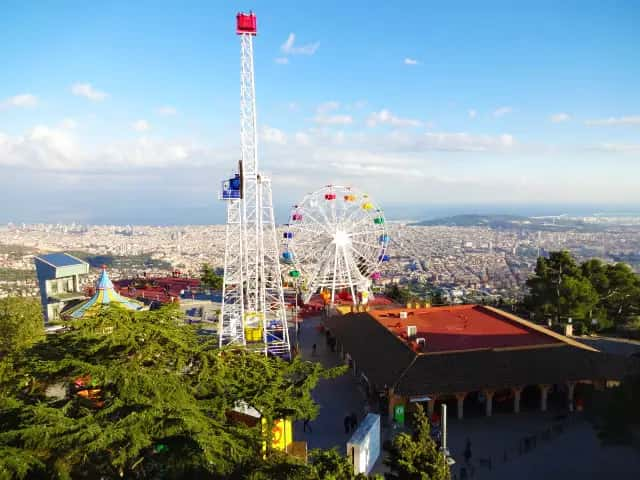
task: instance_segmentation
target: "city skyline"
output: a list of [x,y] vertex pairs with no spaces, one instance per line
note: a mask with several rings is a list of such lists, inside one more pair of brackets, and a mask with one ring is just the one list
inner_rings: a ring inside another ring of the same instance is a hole
[[221,181],[231,173],[239,155],[238,96],[239,45],[233,31],[235,12],[252,8],[258,14],[258,35],[255,46],[261,166],[273,175],[275,203],[281,215],[305,193],[328,183],[352,184],[371,193],[394,217],[427,217],[431,206],[494,213],[535,208],[559,215],[566,206],[622,209],[640,204],[636,178],[640,172],[640,94],[635,86],[640,67],[634,47],[640,39],[635,26],[640,10],[632,1],[612,6],[588,1],[560,7],[548,1],[510,11],[497,1],[481,7],[469,2],[451,8],[412,2],[392,6],[328,3],[301,8],[292,3],[251,2],[216,5],[193,1],[184,6],[139,2],[134,5],[118,2],[89,8],[80,4],[26,6],[17,2],[8,4],[0,21],[0,54],[7,72],[0,85],[0,221],[122,223],[188,223],[222,223],[224,206],[216,200]]

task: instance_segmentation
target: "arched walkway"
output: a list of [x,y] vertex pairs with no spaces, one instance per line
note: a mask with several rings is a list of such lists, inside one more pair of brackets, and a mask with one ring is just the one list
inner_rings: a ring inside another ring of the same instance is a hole
[[485,416],[485,405],[480,391],[473,391],[466,394],[464,398],[463,404],[463,408],[464,418],[470,418],[481,417]]
[[549,410],[564,412],[568,409],[568,398],[569,388],[567,384],[553,384],[549,390],[548,395],[548,406]]
[[434,414],[441,415],[442,409],[441,405],[444,403],[447,405],[447,417],[452,419],[453,418],[457,418],[458,414],[457,409],[457,399],[455,395],[439,395],[435,402]]
[[591,407],[593,398],[594,389],[594,385],[591,383],[580,382],[575,385],[574,392],[574,407],[575,411],[582,411]]
[[523,388],[521,395],[520,406],[521,411],[536,411],[540,410],[541,404],[541,388],[537,385],[528,385]]
[[498,390],[494,393],[493,400],[493,413],[513,413],[514,407],[514,398],[515,394],[512,388]]

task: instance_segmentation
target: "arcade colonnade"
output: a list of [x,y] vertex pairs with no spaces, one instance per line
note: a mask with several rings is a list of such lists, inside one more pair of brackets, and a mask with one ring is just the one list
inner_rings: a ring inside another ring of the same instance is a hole
[[[484,397],[484,414],[487,416],[492,416],[494,411],[494,397],[497,392],[504,392],[506,389],[512,393],[512,412],[518,414],[521,410],[521,402],[523,390],[531,385],[523,385],[498,390],[489,388],[480,390]],[[426,394],[420,397],[429,400],[424,401],[429,416],[433,415],[437,401],[444,399],[449,399],[453,396],[456,402],[457,419],[464,419],[464,410],[465,400],[471,392],[457,392],[452,395],[448,393],[441,394],[437,393]],[[585,380],[580,381],[570,381],[563,384],[566,390],[566,404],[568,411],[573,412],[575,408],[575,396],[576,386],[581,385],[589,385],[596,389],[600,390],[605,388],[604,382]],[[543,412],[546,412],[548,408],[549,393],[554,385],[548,384],[535,384],[534,386],[539,390],[538,409]],[[394,407],[401,404],[407,406],[411,401],[411,399],[397,394],[391,389],[389,392],[389,418],[393,418]]]

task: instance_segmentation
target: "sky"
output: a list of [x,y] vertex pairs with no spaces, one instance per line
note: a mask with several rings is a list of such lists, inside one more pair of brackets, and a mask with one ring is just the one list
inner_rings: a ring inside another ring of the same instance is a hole
[[271,175],[279,218],[305,194],[328,184],[351,185],[370,194],[394,217],[426,216],[442,209],[510,211],[532,206],[560,209],[581,205],[621,209],[640,206],[640,2],[562,1],[501,2],[359,1],[186,1],[32,2],[4,0],[0,26],[0,222],[159,223],[216,223],[224,220],[224,204],[217,199],[221,181],[231,175],[239,157],[239,39],[235,34],[235,13],[252,9],[258,16],[258,35],[254,42],[260,170]]

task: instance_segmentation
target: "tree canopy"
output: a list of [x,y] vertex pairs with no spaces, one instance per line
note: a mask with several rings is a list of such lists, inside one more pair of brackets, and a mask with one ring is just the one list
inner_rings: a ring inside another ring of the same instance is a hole
[[40,304],[36,299],[24,297],[10,297],[0,299],[0,358],[15,351],[29,346],[44,337],[44,321]]
[[207,263],[204,263],[201,268],[201,276],[200,278],[203,286],[216,290],[221,290],[223,285],[223,276],[216,274],[215,270]]
[[638,314],[640,306],[640,280],[628,265],[622,263],[606,264],[596,258],[578,264],[568,251],[550,252],[549,258],[538,257],[535,273],[527,282],[529,293],[525,300],[525,306],[534,314],[536,319],[552,318],[558,321],[570,318],[584,321],[589,325],[592,319],[598,321],[600,327],[606,327],[612,323],[619,324],[627,322],[633,314]]
[[310,394],[320,378],[327,378],[341,373],[343,369],[326,370],[319,364],[296,359],[290,362],[241,350],[218,350],[216,341],[198,333],[195,327],[183,323],[176,307],[169,307],[153,312],[131,312],[112,307],[100,311],[97,315],[75,321],[68,330],[6,356],[0,364],[0,476],[24,478],[111,478],[121,476],[136,478],[196,477],[201,478],[246,478],[251,471],[263,468],[262,447],[265,438],[261,429],[231,420],[228,414],[240,400],[257,409],[270,424],[275,419],[287,416],[293,419],[315,418],[318,408]]
[[422,407],[419,403],[413,418],[414,424],[414,430],[412,435],[405,433],[398,434],[393,440],[388,457],[385,461],[391,472],[385,476],[390,480],[450,480],[450,471],[444,455],[438,448],[435,441],[431,437],[429,420]]

